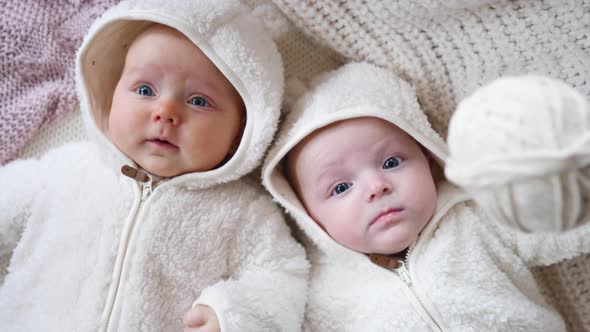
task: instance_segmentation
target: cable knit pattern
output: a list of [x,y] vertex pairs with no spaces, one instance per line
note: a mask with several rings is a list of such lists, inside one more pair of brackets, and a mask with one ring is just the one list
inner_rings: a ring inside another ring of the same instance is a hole
[[53,1],[42,1],[26,0],[24,1],[4,1],[0,7],[0,16],[2,20],[0,27],[0,98],[2,102],[0,109],[0,165],[14,159],[34,136],[43,124],[52,120],[58,115],[72,111],[77,108],[74,80],[74,66],[75,52],[91,22],[117,0]]
[[312,37],[329,46],[351,60],[366,61],[394,70],[399,76],[415,85],[420,103],[438,132],[445,137],[448,120],[458,101],[481,85],[502,75],[525,73],[538,73],[560,78],[581,91],[585,96],[590,96],[590,40],[588,36],[590,17],[590,0],[564,1],[514,1],[492,0],[483,1],[401,0],[397,1],[365,0],[342,1],[332,0],[273,0],[283,12]]

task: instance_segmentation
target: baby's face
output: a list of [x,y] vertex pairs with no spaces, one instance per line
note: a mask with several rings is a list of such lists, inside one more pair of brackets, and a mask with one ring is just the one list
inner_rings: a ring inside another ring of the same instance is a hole
[[176,30],[156,24],[141,34],[130,46],[121,77],[115,89],[109,119],[109,137],[120,150],[150,173],[164,177],[171,177],[190,172],[211,170],[239,145],[244,114],[242,99],[232,85],[202,51]]
[[392,254],[402,251],[409,246],[433,215],[436,203],[436,190],[430,167],[429,161],[417,143],[408,135],[396,126],[381,119],[366,117],[342,121],[321,129],[307,138],[294,149],[289,156],[290,178],[310,216],[323,227],[332,238],[343,246],[364,253]]

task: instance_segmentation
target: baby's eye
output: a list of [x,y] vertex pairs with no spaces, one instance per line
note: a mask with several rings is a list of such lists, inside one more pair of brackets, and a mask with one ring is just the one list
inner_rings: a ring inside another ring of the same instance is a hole
[[332,195],[339,195],[341,194],[347,190],[353,185],[349,183],[340,183],[336,185],[332,192]]
[[401,162],[401,158],[397,157],[390,157],[385,161],[383,165],[383,169],[389,169],[394,168],[399,166]]
[[208,107],[209,105],[209,104],[206,99],[205,99],[202,97],[194,97],[189,100],[189,104],[200,107]]
[[154,94],[152,88],[148,87],[150,86],[142,85],[136,91],[138,94],[146,96],[153,96]]

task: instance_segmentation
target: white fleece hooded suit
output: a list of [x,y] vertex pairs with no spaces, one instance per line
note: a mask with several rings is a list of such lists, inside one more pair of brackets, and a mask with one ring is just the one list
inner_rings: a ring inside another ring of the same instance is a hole
[[[76,72],[80,104],[91,141],[70,144],[49,152],[39,160],[14,161],[0,170],[0,255],[11,255],[10,265],[0,288],[0,331],[181,331],[183,315],[194,302],[210,306],[217,314],[221,331],[298,331],[301,325],[306,291],[307,265],[302,247],[293,239],[280,211],[258,183],[241,178],[257,166],[274,133],[279,114],[283,85],[281,58],[270,36],[238,1],[150,1],[122,2],[108,11],[93,24],[78,53]],[[122,166],[138,167],[111,143],[104,134],[113,93],[122,69],[127,48],[136,36],[154,22],[173,27],[185,35],[200,48],[236,88],[245,104],[247,122],[237,151],[225,165],[209,171],[190,173],[153,183],[148,179],[137,180],[121,174]]]
[[433,217],[410,247],[405,258],[400,262],[384,255],[373,263],[368,255],[351,250],[337,243],[308,215],[285,176],[283,161],[288,152],[313,131],[339,120],[371,116],[390,121],[408,133],[442,163],[447,159],[446,145],[431,127],[418,105],[413,88],[389,72],[368,64],[350,64],[320,77],[306,94],[297,101],[282,127],[276,143],[270,150],[263,169],[263,181],[268,190],[295,220],[307,249],[311,265],[310,284],[304,331],[565,331],[565,325],[558,313],[545,302],[529,269],[531,265],[548,264],[590,250],[590,238],[587,224],[576,229],[557,233],[523,233],[495,222],[462,190],[441,179],[437,184],[437,206]]

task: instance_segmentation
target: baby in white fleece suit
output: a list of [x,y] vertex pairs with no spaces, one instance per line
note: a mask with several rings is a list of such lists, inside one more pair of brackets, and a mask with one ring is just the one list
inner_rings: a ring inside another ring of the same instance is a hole
[[0,287],[0,331],[179,331],[183,328],[199,331],[299,331],[303,317],[308,266],[302,246],[293,238],[281,212],[258,182],[245,176],[259,165],[278,124],[283,86],[282,61],[268,30],[237,0],[122,1],[95,21],[82,43],[76,62],[76,80],[81,109],[90,140],[71,143],[53,150],[37,160],[19,160],[0,167],[0,256],[10,257],[9,269]]
[[[448,183],[440,171],[448,157],[445,143],[432,129],[420,107],[411,86],[385,70],[363,63],[346,65],[319,78],[308,92],[295,104],[266,160],[263,170],[263,182],[274,197],[294,218],[303,235],[312,267],[304,330],[311,331],[540,331],[565,331],[565,323],[556,310],[546,303],[530,271],[531,266],[548,264],[590,251],[590,228],[588,221],[588,150],[576,149],[582,161],[572,165],[566,156],[562,165],[550,168],[557,173],[575,172],[564,185],[581,184],[571,192],[581,201],[571,205],[576,212],[575,221],[549,232],[536,228],[525,232],[502,221],[513,216],[490,213],[481,209],[490,207],[486,187],[476,192],[479,203],[475,204],[467,192]],[[479,139],[483,132],[470,133],[459,137],[456,126],[476,131],[480,124],[468,120],[451,126],[451,144],[455,144],[448,171],[450,178],[471,188],[471,181],[479,180],[488,168],[479,169],[486,148],[492,149],[497,133],[491,128],[487,137]],[[563,87],[551,97],[565,102],[554,107],[556,112],[569,112],[572,107],[585,124],[571,129],[590,128],[588,105],[571,89]],[[484,113],[501,116],[507,101],[502,88],[493,87],[486,91],[499,106],[482,108]],[[507,176],[514,169],[501,167],[504,172],[503,182],[494,177],[485,185],[510,187],[526,178],[518,172]],[[527,83],[542,78],[521,78],[509,88],[538,95]],[[476,167],[468,169],[479,174],[462,182],[454,174],[467,175],[453,169],[456,164]],[[480,92],[459,107],[457,122],[465,114],[480,111],[468,101],[478,98]],[[535,130],[536,124],[520,121],[515,128],[530,127],[532,138],[547,133]],[[544,79],[545,89],[551,91],[560,83]],[[455,163],[455,158],[472,159],[473,164]],[[521,213],[536,209],[530,204],[523,204]],[[497,210],[504,213],[502,201],[496,200]],[[546,173],[536,170],[532,175],[544,178]],[[517,104],[535,113],[527,102]],[[587,135],[587,131],[576,130],[576,135]],[[517,195],[526,195],[528,191],[522,188]],[[497,194],[501,189],[494,186],[493,193]]]

